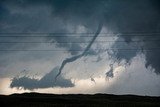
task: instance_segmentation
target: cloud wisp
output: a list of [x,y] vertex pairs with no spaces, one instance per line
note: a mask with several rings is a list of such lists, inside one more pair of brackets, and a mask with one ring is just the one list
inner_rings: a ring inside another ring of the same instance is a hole
[[16,77],[12,79],[12,81],[10,85],[11,88],[17,87],[18,88],[22,87],[23,89],[27,89],[31,90],[41,88],[57,87],[65,88],[66,87],[74,87],[74,84],[72,83],[70,79],[66,79],[60,75],[58,81],[57,79],[56,85],[53,78],[57,73],[59,69],[59,67],[55,67],[52,71],[43,76],[40,80],[34,78],[30,78],[26,76],[16,78]]

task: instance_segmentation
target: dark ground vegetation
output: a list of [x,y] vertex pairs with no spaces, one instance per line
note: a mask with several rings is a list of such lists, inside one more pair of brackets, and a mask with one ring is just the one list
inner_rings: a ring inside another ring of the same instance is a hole
[[8,96],[4,95],[0,95],[0,99],[1,105],[0,107],[89,107],[87,106],[92,107],[140,107],[138,106],[145,107],[160,107],[160,97],[139,96],[131,95],[119,95],[101,94],[90,95],[82,94],[70,94],[62,95],[48,94],[30,93],[26,93],[22,94],[13,94]]

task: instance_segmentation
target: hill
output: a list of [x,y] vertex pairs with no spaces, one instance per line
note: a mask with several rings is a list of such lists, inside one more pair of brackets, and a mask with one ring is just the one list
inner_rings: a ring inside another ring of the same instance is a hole
[[102,94],[96,94],[92,95],[84,94],[61,94],[63,95],[49,94],[31,93],[22,93],[24,94],[20,94],[4,95],[0,95],[0,97],[1,107],[64,107],[62,106],[69,107],[83,107],[87,106],[94,107],[124,107],[122,106],[129,107],[134,107],[138,106],[147,107],[155,106],[156,107],[160,107],[160,97],[139,96],[133,95],[120,95]]

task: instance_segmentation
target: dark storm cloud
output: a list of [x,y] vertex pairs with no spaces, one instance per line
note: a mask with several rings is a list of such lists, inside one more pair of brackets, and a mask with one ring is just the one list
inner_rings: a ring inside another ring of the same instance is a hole
[[[41,0],[37,1],[29,0],[18,0],[16,1],[6,0],[1,3],[0,11],[3,11],[0,17],[1,24],[0,31],[7,32],[40,32],[38,31],[45,32],[59,32],[57,33],[63,32],[67,33],[69,32],[65,25],[68,23],[73,26],[82,25],[86,27],[89,32],[95,33],[99,20],[103,19],[104,21],[103,25],[110,29],[114,32],[121,33],[120,38],[124,39],[125,43],[119,44],[119,42],[115,42],[114,47],[118,49],[114,51],[113,56],[119,60],[127,59],[126,60],[128,63],[139,51],[144,53],[146,56],[146,64],[147,68],[150,64],[154,68],[156,73],[159,73],[160,71],[159,63],[160,59],[159,55],[160,51],[156,50],[151,50],[154,48],[160,47],[159,41],[155,41],[151,42],[150,39],[160,40],[159,35],[151,32],[160,32],[160,2],[157,0],[133,0],[135,1],[127,0],[51,0]],[[59,44],[56,46],[65,48],[73,55],[78,55],[70,50],[76,49],[82,49],[82,46],[78,44],[77,45],[70,43],[65,44],[61,44],[60,42],[64,40],[64,42],[70,40],[77,41],[76,37],[71,38],[67,35],[63,35],[67,37],[66,41],[65,39],[53,37],[52,39],[59,43]],[[22,14],[26,12],[11,14],[10,10],[5,6],[10,4],[13,8],[18,7],[22,10],[26,8],[30,14]],[[43,6],[45,5],[50,8],[50,14],[47,13],[48,10],[44,10],[38,13],[39,8],[35,11],[35,9]],[[133,51],[127,50],[129,51],[123,51],[119,48],[135,48],[138,49]],[[138,40],[143,41],[140,43],[136,43],[132,41],[136,38]],[[147,37],[148,33],[152,33],[149,38]],[[142,52],[139,48],[140,45],[143,50]],[[142,34],[140,33],[145,33],[139,36],[136,34]],[[152,51],[144,51],[148,49]],[[7,29],[5,25],[9,26]],[[51,40],[51,37],[46,37],[48,38]],[[36,7],[33,9],[30,7]],[[36,13],[31,13],[34,11]],[[150,42],[145,42],[149,40]]]
[[[71,36],[64,33],[69,33],[70,33],[66,25],[68,23],[74,26],[81,25],[85,26],[87,30],[94,33],[95,27],[94,27],[101,18],[103,14],[101,14],[103,10],[101,7],[102,3],[103,2],[99,2],[97,6],[97,0],[82,0],[84,1],[78,0],[52,0],[54,1],[48,0],[44,1],[44,0],[37,1],[29,0],[22,0],[24,1],[18,0],[14,1],[14,2],[10,0],[1,1],[2,7],[1,9],[5,15],[2,15],[4,20],[0,20],[2,21],[0,29],[1,32],[13,33],[11,32],[22,33],[35,32],[50,33],[54,32],[55,33],[62,33],[64,34],[57,35],[60,36],[65,36],[63,37],[57,37],[55,34],[53,35],[52,34],[46,35],[47,41],[49,41],[53,40],[59,44],[56,44],[57,47],[64,48],[73,55],[79,54],[78,53],[78,51],[71,51],[74,50],[82,50],[82,46],[80,44],[70,43],[72,42],[76,42],[80,41],[85,42],[85,39],[79,37],[82,35],[73,35],[76,37],[68,37]],[[4,38],[0,41],[5,41],[4,39],[7,41],[14,41],[14,39],[15,38]],[[17,39],[15,41],[19,41],[23,42],[24,40],[23,38],[16,38]],[[6,48],[14,46],[12,43],[12,46],[2,46]],[[91,55],[96,52],[92,51],[94,52],[90,52]],[[48,36],[54,36],[52,38]],[[27,40],[25,37],[25,42]],[[48,11],[47,9],[46,7],[48,7]],[[36,40],[34,41],[38,41],[40,40]]]
[[[124,59],[129,63],[132,58],[135,57],[141,48],[140,45],[137,44],[132,42],[133,41],[129,42],[125,42],[125,40],[121,37],[119,37],[112,46],[111,48],[113,48],[112,52],[113,50],[113,53],[109,55],[112,55],[114,57],[116,57],[116,61],[119,62]],[[124,42],[119,42],[119,41],[123,41]]]
[[13,78],[11,83],[10,86],[11,88],[18,87],[16,88],[24,87],[22,88],[31,90],[41,88],[58,87],[73,87],[74,85],[71,81],[70,79],[65,79],[61,76],[59,76],[59,78],[56,82],[55,84],[54,79],[56,75],[58,72],[59,68],[57,67],[55,67],[52,71],[43,76],[40,80],[32,78],[26,77],[27,76],[20,77],[16,78],[18,77]]
[[[159,48],[160,46],[159,39],[160,41],[160,33],[159,35],[160,29],[160,12],[159,10],[160,2],[157,1],[159,0],[152,0],[154,1],[148,0],[141,0],[137,1],[126,1],[128,2],[119,1],[113,2],[113,3],[116,8],[112,7],[110,8],[113,8],[112,20],[113,24],[116,29],[117,32],[122,33],[122,35],[119,35],[127,42],[120,44],[119,42],[115,42],[114,46],[117,47],[117,52],[116,50],[113,56],[117,57],[117,59],[125,59],[128,61],[132,59],[138,52],[141,52],[145,54],[146,56],[146,67],[151,66],[154,68],[156,73],[160,73],[160,69],[159,64],[160,59],[159,55],[160,53],[159,49],[153,49],[155,48]],[[126,51],[120,49],[132,49],[130,50]],[[142,42],[134,42],[134,40],[137,40]],[[133,48],[138,50],[132,50]]]

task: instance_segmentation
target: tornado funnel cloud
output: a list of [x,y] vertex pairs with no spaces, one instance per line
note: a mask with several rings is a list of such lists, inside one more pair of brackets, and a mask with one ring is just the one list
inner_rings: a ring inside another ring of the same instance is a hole
[[63,69],[66,64],[74,61],[80,58],[86,54],[89,50],[97,37],[101,31],[102,29],[102,25],[103,27],[102,22],[100,22],[98,28],[91,41],[87,46],[83,52],[83,53],[80,54],[69,58],[67,58],[64,60],[63,61],[61,65],[58,73],[55,78],[55,82],[56,81],[58,77],[61,73]]

